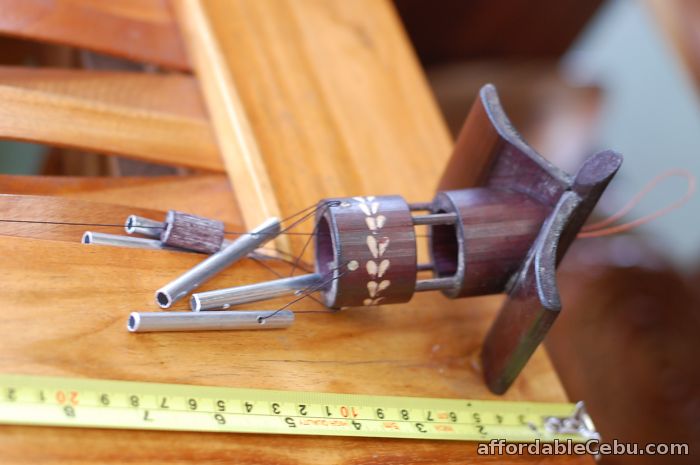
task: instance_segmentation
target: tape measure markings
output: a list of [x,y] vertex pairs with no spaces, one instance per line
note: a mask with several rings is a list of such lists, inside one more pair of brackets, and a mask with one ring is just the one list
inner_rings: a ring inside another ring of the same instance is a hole
[[578,435],[547,433],[543,425],[547,417],[568,417],[574,410],[574,404],[442,399],[246,389],[122,381],[14,375],[0,375],[0,423],[34,425],[187,431],[353,436],[485,441],[496,439],[519,441],[566,439],[581,441],[586,439]]

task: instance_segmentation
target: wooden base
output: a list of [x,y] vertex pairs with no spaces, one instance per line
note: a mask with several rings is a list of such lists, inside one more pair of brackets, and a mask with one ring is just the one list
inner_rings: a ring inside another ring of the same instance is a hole
[[[337,313],[299,313],[293,328],[271,332],[227,332],[129,334],[125,328],[127,315],[134,310],[156,310],[152,291],[202,259],[195,254],[88,246],[65,242],[0,236],[5,288],[0,326],[3,330],[3,353],[0,359],[0,372],[55,375],[228,386],[373,394],[487,399],[496,397],[484,385],[477,361],[480,344],[501,300],[497,297],[452,301],[436,293],[419,294],[408,304],[348,310]],[[201,463],[228,458],[237,463],[312,463],[323,457],[323,463],[360,463],[392,461],[396,463],[474,463],[479,460],[473,443],[415,442],[371,439],[279,437],[275,436],[80,430],[25,427],[0,427],[0,449],[6,462],[20,463],[51,462],[139,463],[177,460]],[[515,400],[562,401],[566,398],[544,352],[539,350],[505,398]],[[270,279],[273,273],[248,259],[234,266],[201,288],[209,289]],[[293,306],[296,310],[324,311],[320,304],[307,300]],[[551,463],[590,463],[590,458],[558,458]],[[278,308],[284,300],[265,302],[255,308]],[[528,457],[506,457],[501,463],[529,462]],[[289,271],[288,265],[273,262],[272,267],[279,272]]]

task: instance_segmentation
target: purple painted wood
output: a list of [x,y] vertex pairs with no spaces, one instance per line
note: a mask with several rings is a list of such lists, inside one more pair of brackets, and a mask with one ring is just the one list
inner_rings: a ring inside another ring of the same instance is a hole
[[564,192],[569,189],[572,183],[572,177],[546,160],[527,144],[511,123],[502,107],[495,87],[488,83],[481,90],[458,137],[452,154],[438,187],[439,191],[485,186],[517,191],[528,195],[552,209]]
[[[416,241],[410,210],[405,200],[399,196],[379,196],[327,199],[319,203],[318,224],[316,239],[316,269],[328,282],[322,293],[324,304],[332,308],[398,303],[410,300],[414,292],[417,272]],[[331,207],[324,202],[334,201]]]
[[210,254],[220,251],[224,238],[224,222],[209,219],[177,211],[171,210],[167,214],[165,222],[166,227],[161,234],[161,241],[166,245],[204,253]]
[[489,188],[473,188],[438,193],[433,203],[433,212],[456,212],[461,220],[455,225],[431,226],[430,250],[438,277],[456,276],[457,287],[442,292],[451,298],[499,293],[503,291],[508,280],[518,269],[539,231],[548,209],[525,194]]
[[[452,298],[506,292],[509,297],[490,330],[482,349],[482,363],[487,383],[496,394],[505,392],[549,330],[560,308],[555,276],[556,267],[622,162],[621,155],[605,151],[589,159],[574,178],[545,160],[523,141],[506,117],[493,86],[487,85],[482,89],[459,137],[453,154],[441,182],[441,189],[430,206],[433,213],[455,212],[458,219],[456,225],[432,225],[430,247],[436,273],[441,278],[454,277],[454,287],[443,292]],[[414,295],[417,274],[415,233],[409,207],[400,196],[337,198],[332,205],[320,204],[316,242],[316,270],[328,281],[322,293],[325,305],[333,308],[406,302]]]
[[[621,164],[621,156],[613,152],[604,152],[591,157],[584,165],[575,178],[548,162],[525,142],[509,121],[500,103],[495,87],[487,85],[482,88],[462,130],[440,184],[440,190],[481,187],[524,194],[543,208],[538,219],[547,218],[515,275],[511,267],[516,262],[504,263],[499,271],[497,256],[514,246],[505,236],[483,239],[483,254],[495,256],[490,268],[479,263],[479,257],[469,256],[469,244],[460,249],[459,243],[446,246],[433,242],[434,257],[436,246],[439,271],[447,274],[449,270],[449,260],[445,257],[457,250],[463,260],[466,272],[462,281],[463,289],[448,294],[455,296],[463,296],[482,291],[498,292],[501,284],[509,283],[509,297],[485,340],[482,353],[482,363],[487,383],[495,393],[505,392],[544,337],[559,311],[559,306],[555,275],[556,267],[597,202],[603,191]],[[478,287],[463,286],[474,261],[477,269],[481,269],[473,283]],[[497,277],[500,271],[506,273],[499,282]],[[459,263],[453,267],[457,273],[461,272]],[[485,217],[474,221],[489,222]],[[480,279],[487,283],[478,288]]]
[[604,190],[622,163],[622,157],[614,152],[608,151],[594,155],[587,160],[576,176],[571,190],[564,193],[548,218],[516,276],[508,297],[485,339],[481,355],[485,378],[490,389],[497,394],[505,392],[525,365],[554,322],[561,308],[556,280],[556,267],[593,209]]

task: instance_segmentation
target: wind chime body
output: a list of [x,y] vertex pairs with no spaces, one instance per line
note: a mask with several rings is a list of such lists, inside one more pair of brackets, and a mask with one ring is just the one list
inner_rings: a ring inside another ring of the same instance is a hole
[[[525,143],[506,117],[493,86],[487,85],[482,89],[462,131],[435,197],[427,203],[410,204],[400,196],[367,196],[325,199],[319,202],[316,215],[315,254],[315,273],[255,284],[193,294],[191,300],[192,313],[227,309],[232,306],[271,298],[304,290],[320,290],[325,306],[336,309],[359,306],[388,305],[410,301],[415,292],[439,290],[449,298],[456,298],[505,293],[507,298],[484,340],[481,357],[486,383],[494,393],[506,391],[544,337],[561,309],[555,275],[557,266],[622,162],[620,154],[608,150],[591,156],[573,177],[550,164]],[[245,244],[236,249],[237,256],[242,256],[279,233],[279,222],[259,227],[253,235],[227,245],[223,239],[223,225],[216,226],[222,233],[214,235],[216,244],[202,246],[207,253],[222,248],[203,263],[213,259],[242,240]],[[196,276],[172,295],[171,288],[163,288],[156,294],[159,305],[166,307],[196,287],[203,280]],[[418,265],[416,225],[426,225],[429,229],[430,264]],[[161,238],[166,243],[181,236],[168,225]],[[202,233],[178,242],[178,246],[212,234]],[[431,279],[419,279],[418,271],[433,271]]]

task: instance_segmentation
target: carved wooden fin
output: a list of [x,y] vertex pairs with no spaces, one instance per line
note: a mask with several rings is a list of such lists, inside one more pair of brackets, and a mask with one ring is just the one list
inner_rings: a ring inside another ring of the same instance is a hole
[[[489,84],[482,88],[458,138],[456,145],[440,184],[440,190],[459,189],[482,186],[490,190],[524,194],[544,209],[544,220],[534,241],[520,263],[518,271],[509,279],[508,298],[486,337],[482,352],[482,363],[487,383],[491,390],[500,394],[507,390],[551,327],[560,309],[556,280],[556,267],[623,161],[621,155],[610,151],[599,153],[589,158],[574,177],[553,165],[526,143],[505,114],[494,86]],[[465,257],[464,284],[477,272],[470,271],[468,261]],[[459,249],[468,257],[469,243]],[[461,295],[477,295],[468,288]]]
[[504,393],[519,374],[554,322],[561,308],[556,279],[556,268],[580,229],[592,211],[607,185],[621,165],[622,156],[614,152],[608,151],[599,153],[589,158],[577,174],[569,190],[565,191],[547,218],[520,269],[512,280],[507,299],[490,329],[482,349],[482,364],[486,381],[492,391],[499,394]]

